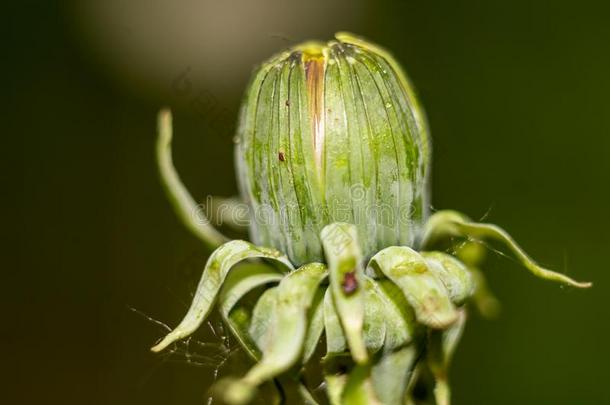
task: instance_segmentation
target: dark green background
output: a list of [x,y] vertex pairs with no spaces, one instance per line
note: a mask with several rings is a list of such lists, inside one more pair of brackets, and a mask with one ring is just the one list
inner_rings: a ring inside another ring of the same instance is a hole
[[[175,157],[183,178],[197,197],[235,193],[230,124],[221,123],[221,135],[212,133],[214,114],[202,114],[173,99],[125,85],[118,72],[109,73],[77,28],[78,16],[71,7],[23,1],[5,11],[3,61],[3,151],[5,263],[2,270],[2,402],[8,404],[199,404],[210,383],[211,368],[191,366],[183,355],[164,363],[147,349],[164,331],[128,308],[133,308],[174,325],[182,315],[207,254],[179,225],[158,186],[153,158],[155,112],[161,104],[174,105],[177,137]],[[326,40],[336,30],[348,28],[391,49],[412,76],[427,110],[434,140],[433,207],[458,209],[477,219],[489,211],[488,220],[505,226],[539,262],[596,284],[590,291],[571,291],[536,279],[510,260],[491,255],[486,269],[491,285],[504,304],[498,320],[486,321],[472,314],[451,373],[456,404],[609,404],[608,300],[610,289],[609,185],[610,163],[610,12],[605,2],[532,1],[372,2],[364,3],[362,17],[346,26],[316,28],[308,36],[283,30],[286,37],[301,41],[312,35]],[[235,116],[247,74],[217,97],[220,108]],[[268,36],[276,32],[277,19],[270,19]],[[268,51],[253,56],[252,64],[269,56]],[[198,338],[215,340],[204,331]]]

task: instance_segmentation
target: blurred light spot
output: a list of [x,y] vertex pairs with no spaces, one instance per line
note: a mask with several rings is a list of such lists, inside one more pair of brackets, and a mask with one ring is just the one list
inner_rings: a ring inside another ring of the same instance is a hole
[[338,30],[359,31],[365,0],[312,1],[288,2],[281,0],[188,1],[154,2],[142,0],[98,0],[86,2],[76,2],[70,12],[75,24],[77,37],[89,57],[107,71],[125,87],[139,95],[151,96],[176,103],[181,103],[171,84],[182,75],[188,75],[189,84],[197,90],[203,89],[217,98],[233,100],[240,96],[254,66],[285,47],[307,39],[329,39]]

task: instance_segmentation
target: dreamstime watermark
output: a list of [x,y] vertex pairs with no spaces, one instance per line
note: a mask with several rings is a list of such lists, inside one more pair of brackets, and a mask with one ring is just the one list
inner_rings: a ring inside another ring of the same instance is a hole
[[374,200],[362,185],[358,184],[350,188],[348,197],[343,199],[335,198],[327,199],[324,204],[312,205],[302,205],[297,202],[277,201],[249,205],[242,201],[235,199],[218,199],[208,196],[205,202],[198,205],[192,215],[194,222],[221,226],[226,225],[239,228],[248,228],[253,221],[258,226],[279,229],[299,223],[304,228],[318,229],[322,226],[331,222],[347,222],[356,225],[366,225],[374,223],[376,227],[382,227],[390,229],[404,226],[408,226],[412,223],[416,205],[412,202],[391,202]]

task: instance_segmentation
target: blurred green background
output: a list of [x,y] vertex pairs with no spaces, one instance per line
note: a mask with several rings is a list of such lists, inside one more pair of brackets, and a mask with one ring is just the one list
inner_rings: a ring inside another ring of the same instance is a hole
[[[486,269],[491,285],[504,305],[499,319],[490,322],[472,314],[452,369],[455,404],[610,404],[608,331],[610,221],[607,209],[610,203],[610,29],[607,1],[429,1],[175,1],[171,2],[102,0],[85,2],[13,2],[5,12],[3,65],[5,94],[3,112],[5,194],[5,264],[2,269],[3,404],[203,404],[215,368],[193,363],[213,361],[214,349],[194,346],[170,358],[156,356],[147,351],[164,330],[132,309],[174,326],[183,314],[207,254],[178,223],[159,187],[153,157],[156,110],[167,104],[175,110],[175,157],[179,171],[195,196],[235,194],[231,138],[238,105],[252,66],[292,43],[311,38],[328,39],[337,30],[354,31],[390,49],[412,76],[428,113],[434,141],[433,207],[454,208],[505,226],[539,262],[596,285],[589,291],[572,291],[536,279],[512,261],[491,253]],[[201,332],[196,339],[219,343],[209,330]]]

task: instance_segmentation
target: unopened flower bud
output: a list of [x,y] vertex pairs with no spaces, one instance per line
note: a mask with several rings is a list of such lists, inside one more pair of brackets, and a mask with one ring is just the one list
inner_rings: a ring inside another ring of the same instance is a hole
[[240,117],[236,150],[238,175],[242,196],[252,209],[251,236],[255,243],[274,247],[286,253],[295,264],[323,260],[320,232],[325,225],[335,222],[355,223],[364,255],[369,256],[388,246],[397,245],[412,246],[416,244],[427,210],[426,180],[429,160],[428,131],[424,113],[404,72],[386,51],[352,35],[340,33],[326,44],[314,42],[304,43],[271,58],[256,71],[245,96]]

